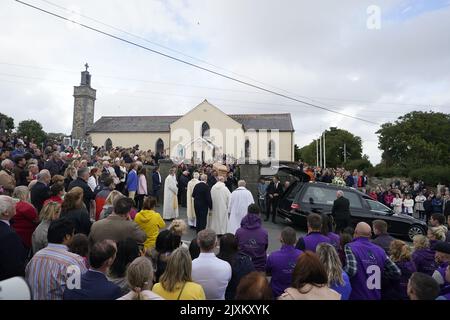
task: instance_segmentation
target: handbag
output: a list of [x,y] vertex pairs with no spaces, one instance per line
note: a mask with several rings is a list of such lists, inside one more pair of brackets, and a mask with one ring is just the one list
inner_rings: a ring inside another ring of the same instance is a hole
[[185,281],[184,283],[176,300],[180,300],[180,298],[184,290],[186,283]]

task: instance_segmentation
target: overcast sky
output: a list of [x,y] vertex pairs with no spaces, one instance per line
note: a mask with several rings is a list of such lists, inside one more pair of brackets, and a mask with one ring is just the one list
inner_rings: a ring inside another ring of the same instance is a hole
[[[450,111],[450,0],[329,1],[201,0],[190,1],[120,0],[23,0],[29,3],[82,22],[163,52],[235,77],[335,110],[382,124],[413,110]],[[376,132],[379,126],[316,109],[244,86],[190,67],[60,20],[10,0],[0,0],[0,111],[13,117],[17,125],[21,120],[34,119],[42,123],[45,131],[71,133],[73,111],[73,86],[79,84],[84,63],[89,62],[93,86],[97,91],[95,119],[108,115],[173,115],[184,114],[205,99],[227,113],[260,113],[291,112],[294,124],[296,143],[301,146],[308,144],[327,127],[338,126],[362,137],[364,151],[375,165],[381,158]],[[366,9],[371,5],[377,5],[381,11],[380,29],[368,29],[367,21],[371,16]],[[142,37],[137,38],[106,26],[104,23]],[[65,11],[53,4],[72,10]],[[178,51],[174,52],[157,45]]]

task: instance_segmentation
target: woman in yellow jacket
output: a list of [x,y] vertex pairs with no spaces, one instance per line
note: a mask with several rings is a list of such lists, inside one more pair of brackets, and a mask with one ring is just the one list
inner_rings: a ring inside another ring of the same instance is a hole
[[191,277],[192,269],[192,261],[188,250],[182,246],[173,251],[169,258],[165,271],[160,278],[160,282],[155,284],[152,291],[167,300],[204,300],[206,299],[204,291],[201,285],[193,282]]
[[155,245],[156,239],[159,233],[159,230],[165,227],[165,223],[160,214],[154,211],[156,204],[156,199],[152,197],[146,197],[143,204],[143,209],[136,216],[134,220],[147,235],[147,239],[144,244],[145,250],[152,249]]

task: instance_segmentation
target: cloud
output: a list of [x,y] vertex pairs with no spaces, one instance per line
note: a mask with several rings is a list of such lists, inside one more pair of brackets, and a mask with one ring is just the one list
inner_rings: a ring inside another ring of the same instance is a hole
[[[401,1],[378,1],[381,11],[381,30],[368,30],[366,26],[368,1],[283,1],[283,5],[273,1],[212,1],[208,0],[186,1],[152,1],[67,0],[57,1],[57,5],[76,10],[112,26],[134,33],[151,41],[203,59],[221,68],[203,65],[275,90],[346,113],[380,123],[392,120],[413,109],[447,111],[450,101],[450,42],[445,41],[450,25],[450,8],[442,6],[420,12],[405,19],[391,19],[390,12],[402,10],[411,4]],[[96,119],[104,115],[136,115],[183,114],[206,98],[227,113],[291,112],[296,131],[296,143],[301,146],[308,143],[325,129],[333,125],[348,130],[362,137],[365,152],[375,164],[380,161],[381,153],[377,148],[377,126],[312,108],[232,82],[81,28],[43,14],[12,1],[2,1],[0,13],[1,40],[0,63],[20,64],[47,68],[41,69],[0,64],[0,86],[1,110],[19,121],[30,118],[40,121],[46,131],[71,132],[73,108],[73,86],[78,84],[84,63],[89,61],[93,87],[97,89]],[[27,0],[32,3],[124,37],[150,47],[196,63],[200,62],[123,33],[94,21],[61,10],[42,0]]]

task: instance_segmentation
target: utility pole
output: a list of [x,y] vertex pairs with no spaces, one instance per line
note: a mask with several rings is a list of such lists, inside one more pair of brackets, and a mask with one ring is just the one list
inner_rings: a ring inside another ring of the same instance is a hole
[[326,170],[326,142],[325,138],[326,134],[326,129],[323,134],[323,155],[324,167]]
[[319,165],[319,142],[317,138],[316,140],[316,167],[320,166]]
[[344,141],[344,163],[346,163],[346,156],[347,158],[346,152],[347,154],[346,149],[346,144]]
[[319,136],[319,165],[322,169],[322,136]]

